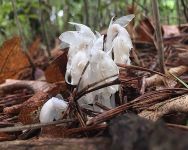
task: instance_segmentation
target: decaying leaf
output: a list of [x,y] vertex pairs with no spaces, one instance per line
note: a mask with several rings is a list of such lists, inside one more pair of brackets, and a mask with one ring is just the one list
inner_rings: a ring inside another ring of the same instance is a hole
[[139,41],[143,41],[151,43],[155,42],[153,41],[154,39],[154,28],[153,24],[149,18],[144,18],[144,19],[140,21],[139,26],[137,26],[136,31],[137,35],[136,33],[136,39]]
[[166,37],[179,36],[180,34],[180,32],[177,26],[175,25],[163,25],[162,27],[164,34],[165,39]]
[[140,116],[145,118],[151,120],[155,121],[159,119],[166,114],[173,112],[182,112],[187,113],[188,111],[188,95],[187,94],[171,99],[167,100],[163,102],[158,103],[141,112],[139,115]]
[[188,52],[186,52],[178,54],[179,60],[180,58],[180,62],[183,66],[184,65],[188,66],[188,61],[187,60],[188,56]]
[[31,45],[29,48],[29,51],[30,53],[33,57],[36,56],[37,50],[38,50],[41,43],[41,39],[40,38],[36,38],[36,39]]
[[2,83],[5,79],[10,78],[16,79],[19,78],[19,73],[23,70],[29,66],[29,63],[27,58],[25,54],[23,53],[21,45],[21,40],[19,37],[15,37],[11,39],[4,42],[3,46],[0,49],[0,83]]
[[16,138],[16,136],[9,133],[2,133],[1,131],[0,136],[0,141],[9,141],[17,139]]

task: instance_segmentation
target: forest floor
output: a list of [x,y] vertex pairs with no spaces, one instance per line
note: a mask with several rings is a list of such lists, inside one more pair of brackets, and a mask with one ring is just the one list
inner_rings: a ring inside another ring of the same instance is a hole
[[[51,58],[49,58],[43,49],[41,40],[38,37],[28,48],[29,55],[23,52],[20,37],[15,37],[6,41],[0,49],[0,142],[0,149],[89,149],[93,150],[100,149],[125,149],[129,150],[164,149],[175,150],[188,149],[188,129],[187,125],[188,117],[188,80],[188,24],[178,26],[162,25],[164,49],[164,57],[166,69],[165,74],[159,72],[159,67],[156,40],[154,34],[154,28],[151,20],[144,18],[135,29],[131,28],[134,47],[131,54],[132,65],[126,65],[118,64],[120,68],[120,73],[119,78],[112,83],[119,83],[121,87],[120,92],[115,94],[116,107],[111,109],[107,108],[100,104],[97,105],[105,111],[99,113],[84,109],[75,106],[74,100],[80,98],[83,93],[87,93],[90,88],[86,88],[82,93],[74,93],[74,88],[66,83],[64,78],[66,70],[67,58],[67,50],[60,50],[57,43],[51,53]],[[39,113],[42,106],[49,98],[60,94],[74,104],[66,111],[67,118],[62,120],[44,124],[39,124]],[[91,115],[93,118],[88,121],[83,116]]]

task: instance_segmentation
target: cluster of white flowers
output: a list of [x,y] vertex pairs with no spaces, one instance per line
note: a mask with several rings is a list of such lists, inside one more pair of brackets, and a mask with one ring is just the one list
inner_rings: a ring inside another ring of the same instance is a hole
[[[68,31],[61,34],[59,38],[62,42],[63,46],[69,45],[67,68],[65,77],[66,83],[73,85],[77,85],[83,71],[88,61],[89,64],[85,72],[82,77],[79,87],[78,91],[82,89],[88,85],[119,73],[119,70],[116,63],[126,64],[130,64],[130,60],[129,55],[130,51],[133,46],[129,34],[125,28],[130,21],[134,18],[134,15],[130,15],[124,16],[114,21],[112,17],[107,33],[106,41],[104,41],[104,36],[97,32],[93,33],[91,29],[85,25],[71,22],[68,22],[76,27],[76,31]],[[113,99],[109,98],[119,89],[118,85],[113,85],[87,94],[78,100],[80,106],[96,110],[100,110],[95,104],[96,100],[97,101],[106,106],[110,108],[114,107],[113,104],[114,104]],[[113,80],[118,77],[113,77],[100,82],[100,84],[103,84]],[[112,58],[112,52],[114,55],[114,61]],[[63,101],[62,105],[65,106]],[[91,105],[88,104],[93,104],[93,108]],[[58,118],[53,116],[52,118]]]
[[[92,83],[119,73],[119,70],[116,63],[123,63],[130,64],[129,53],[132,47],[132,43],[129,35],[127,31],[124,27],[134,18],[134,15],[127,15],[129,16],[124,16],[114,21],[112,19],[108,29],[107,34],[106,42],[104,44],[104,37],[99,32],[93,33],[90,28],[82,24],[74,23],[70,22],[70,24],[75,25],[77,31],[68,31],[61,34],[59,38],[63,42],[69,45],[67,69],[65,78],[67,83],[74,85],[77,85],[80,78],[82,72],[85,66],[88,61],[90,63],[85,72],[82,80],[80,84],[79,90],[83,88]],[[79,100],[80,105],[84,105],[93,104],[97,101],[100,101],[104,105],[111,108],[112,106],[110,102],[110,96],[118,90],[118,86],[114,85],[88,94]],[[110,78],[100,83],[108,82],[114,80],[114,78]],[[114,54],[114,61],[112,58],[112,51]],[[103,44],[104,46],[104,52],[103,49]]]

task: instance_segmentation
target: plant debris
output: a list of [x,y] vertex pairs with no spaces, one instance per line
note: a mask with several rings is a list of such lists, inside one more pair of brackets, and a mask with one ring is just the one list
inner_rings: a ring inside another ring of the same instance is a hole
[[[93,145],[91,149],[123,149],[127,150],[150,149],[169,149],[180,150],[188,148],[187,140],[188,129],[187,125],[188,113],[188,91],[187,87],[188,79],[187,46],[188,36],[187,37],[188,26],[184,25],[176,26],[164,25],[156,31],[155,24],[151,18],[143,17],[135,25],[133,20],[129,26],[128,23],[134,18],[134,14],[117,18],[112,18],[108,29],[101,33],[92,31],[88,26],[78,23],[68,22],[76,27],[76,31],[67,31],[61,34],[60,39],[62,43],[56,39],[56,43],[53,49],[49,52],[49,44],[46,49],[39,37],[36,37],[33,43],[29,46],[27,56],[23,49],[22,43],[23,37],[15,37],[6,41],[0,49],[0,141],[12,141],[13,143],[4,142],[0,143],[0,150],[6,147],[11,149],[15,146],[25,149],[30,144],[43,149],[52,144],[52,148],[56,145],[62,146],[64,143],[66,148],[71,144],[84,149],[91,148],[87,145]],[[157,53],[159,46],[159,40],[164,53],[160,53],[162,58],[164,54],[164,61],[159,62],[159,57]],[[156,37],[159,30],[162,34],[161,37]]]

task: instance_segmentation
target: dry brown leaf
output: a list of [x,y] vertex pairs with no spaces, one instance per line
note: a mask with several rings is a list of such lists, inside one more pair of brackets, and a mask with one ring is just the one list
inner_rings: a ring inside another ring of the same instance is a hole
[[148,43],[153,43],[154,41],[153,42],[154,38],[154,28],[152,23],[151,20],[147,19],[149,18],[143,18],[145,19],[141,20],[139,24],[136,28],[136,40],[141,41],[150,42]]
[[17,139],[16,138],[16,136],[9,133],[5,133],[1,132],[0,135],[0,141],[9,141]]
[[180,34],[180,32],[177,26],[175,25],[162,25],[163,33],[164,31],[164,35],[165,39],[167,37],[179,36]]
[[15,37],[11,39],[4,42],[3,46],[0,49],[0,83],[2,83],[5,79],[10,78],[17,79],[19,76],[19,72],[22,71],[29,66],[29,62],[27,58],[23,52],[22,49],[21,44],[21,40],[19,37]]
[[36,39],[31,45],[29,48],[29,53],[30,51],[31,56],[35,56],[37,52],[38,48],[39,50],[41,39],[40,38],[36,38]]
[[45,73],[46,81],[52,83],[60,81],[64,81],[65,71],[66,73],[67,57],[67,53],[65,50],[63,53],[50,63],[50,64],[45,71]]

